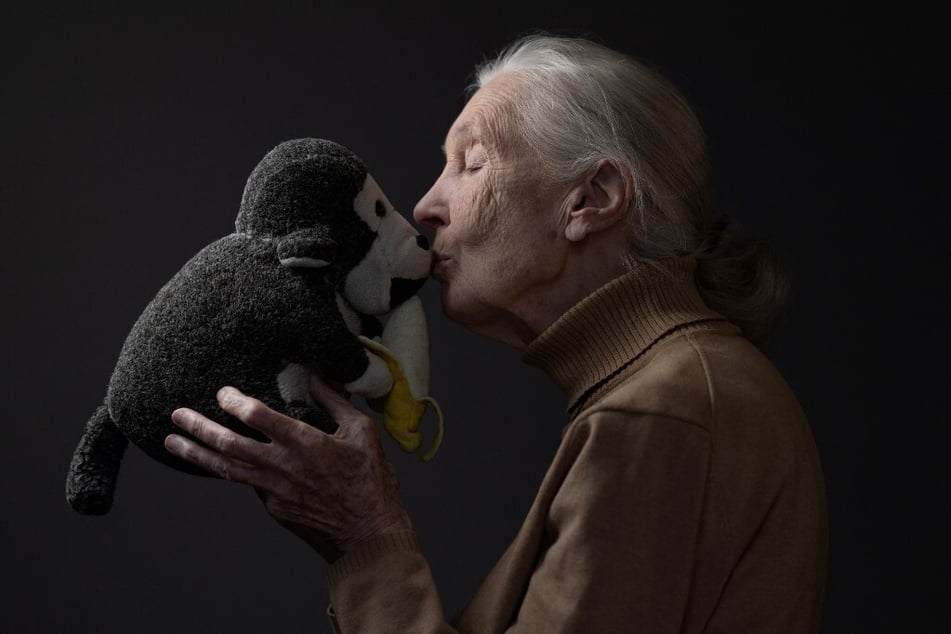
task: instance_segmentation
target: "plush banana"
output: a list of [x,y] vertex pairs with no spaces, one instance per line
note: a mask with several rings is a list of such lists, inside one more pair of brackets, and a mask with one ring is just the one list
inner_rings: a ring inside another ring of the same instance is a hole
[[379,357],[387,364],[393,379],[393,387],[382,399],[383,426],[405,452],[416,452],[423,441],[418,427],[428,405],[432,407],[437,417],[438,424],[436,436],[431,448],[421,457],[426,462],[433,457],[441,444],[444,428],[444,417],[438,403],[427,394],[429,385],[429,365],[427,327],[421,301],[415,296],[393,311],[384,327],[380,342],[361,336],[360,340],[369,351]]
[[436,413],[438,422],[437,435],[431,448],[421,456],[424,461],[430,460],[436,453],[441,443],[444,430],[444,419],[441,409],[436,401],[428,396],[417,397],[413,392],[406,376],[401,369],[399,361],[391,351],[380,343],[361,336],[360,339],[367,348],[385,361],[393,377],[393,385],[389,393],[384,397],[383,412],[383,423],[386,430],[405,452],[411,453],[417,451],[421,445],[422,435],[419,430],[419,425],[427,405],[431,405]]

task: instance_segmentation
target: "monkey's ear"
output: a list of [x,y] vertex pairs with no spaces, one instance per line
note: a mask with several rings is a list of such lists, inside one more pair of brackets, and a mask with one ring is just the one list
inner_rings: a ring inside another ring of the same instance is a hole
[[277,250],[278,258],[283,266],[296,267],[321,268],[330,264],[336,256],[337,243],[330,237],[329,229],[325,227],[313,227],[296,231],[278,239]]

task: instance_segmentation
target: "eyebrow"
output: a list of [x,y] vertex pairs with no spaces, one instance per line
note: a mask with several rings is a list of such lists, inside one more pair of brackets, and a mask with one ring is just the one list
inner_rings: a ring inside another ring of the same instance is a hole
[[473,122],[468,122],[457,128],[452,129],[447,136],[446,141],[440,146],[444,157],[447,153],[446,146],[450,139],[459,137],[464,138],[468,137],[470,138],[475,135],[477,126]]

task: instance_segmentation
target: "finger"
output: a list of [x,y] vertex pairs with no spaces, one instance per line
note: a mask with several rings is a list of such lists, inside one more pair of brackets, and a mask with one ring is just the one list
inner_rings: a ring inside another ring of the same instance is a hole
[[185,408],[179,408],[172,413],[171,417],[174,424],[196,438],[209,447],[230,458],[237,459],[247,464],[266,464],[270,448],[267,444],[245,437],[191,409]]
[[344,385],[331,379],[324,374],[319,367],[312,365],[308,367],[308,375],[314,375],[329,387],[332,389],[345,400],[350,400],[351,394],[345,389]]
[[258,487],[263,487],[265,478],[260,470],[247,464],[216,452],[182,436],[171,434],[165,438],[164,446],[172,454],[221,478]]
[[373,420],[338,392],[329,383],[313,373],[310,377],[310,389],[311,395],[317,404],[323,407],[339,426],[333,436],[339,440],[349,439],[356,440],[361,444],[371,444],[379,441],[377,427]]
[[236,417],[249,426],[262,432],[270,438],[283,440],[295,434],[301,433],[299,426],[317,430],[302,422],[278,412],[272,409],[259,400],[244,394],[235,388],[227,386],[220,389],[217,395],[218,403],[224,411]]
[[319,375],[311,372],[309,380],[310,393],[317,404],[321,405],[338,424],[343,424],[347,419],[352,419],[353,414],[362,414],[350,401],[337,391]]

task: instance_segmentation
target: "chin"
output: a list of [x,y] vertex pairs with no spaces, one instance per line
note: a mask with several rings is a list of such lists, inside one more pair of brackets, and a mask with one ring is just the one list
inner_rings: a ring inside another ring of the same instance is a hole
[[476,300],[472,297],[460,294],[457,287],[454,291],[449,283],[443,282],[441,289],[441,304],[444,315],[457,324],[476,334],[484,334],[486,324],[490,321],[493,311],[484,303]]
[[441,294],[440,294],[442,310],[445,316],[454,321],[460,321],[460,314],[458,308],[458,300],[452,297],[449,283],[444,280],[439,280],[441,284]]
[[473,303],[464,297],[460,297],[460,293],[447,281],[441,281],[441,303],[443,312],[448,318],[465,326],[472,321],[474,310]]

